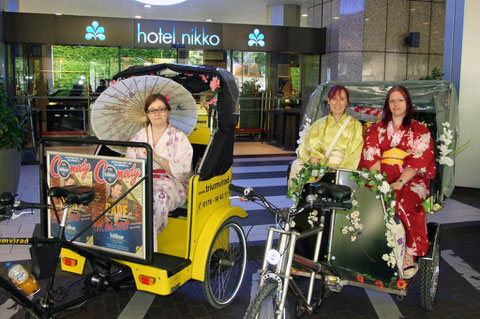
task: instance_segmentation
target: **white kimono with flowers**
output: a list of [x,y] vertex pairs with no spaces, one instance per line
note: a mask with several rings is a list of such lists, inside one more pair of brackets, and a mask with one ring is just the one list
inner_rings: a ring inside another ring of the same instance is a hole
[[[168,220],[168,212],[180,207],[186,202],[188,194],[188,182],[191,175],[191,169],[193,150],[191,145],[185,133],[179,129],[169,124],[165,132],[156,145],[153,145],[153,135],[151,126],[140,130],[131,140],[135,142],[146,142],[152,146],[154,152],[164,159],[168,160],[172,174],[169,174],[162,170],[158,163],[153,162],[154,177],[153,180],[153,210],[154,228],[157,233],[161,232],[167,224]],[[127,148],[126,157],[135,158],[146,158],[146,150],[143,148]]]

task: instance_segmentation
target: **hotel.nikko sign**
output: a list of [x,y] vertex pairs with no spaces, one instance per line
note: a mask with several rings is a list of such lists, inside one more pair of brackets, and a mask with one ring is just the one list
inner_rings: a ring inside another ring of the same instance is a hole
[[160,23],[153,21],[146,21],[138,22],[135,23],[135,43],[137,46],[158,47],[172,47],[172,45],[181,45],[187,48],[198,48],[222,49],[222,30],[221,25],[213,24],[200,24],[185,22],[172,22],[168,21]]

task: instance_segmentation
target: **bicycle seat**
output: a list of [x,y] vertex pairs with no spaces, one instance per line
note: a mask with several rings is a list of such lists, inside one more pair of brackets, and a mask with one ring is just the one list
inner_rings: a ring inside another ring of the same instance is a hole
[[57,198],[61,197],[66,198],[66,203],[70,205],[73,204],[78,204],[87,205],[94,200],[95,191],[92,187],[86,186],[81,186],[69,185],[71,186],[58,187],[54,187],[50,188],[47,194],[50,197],[57,197]]
[[314,183],[308,184],[307,189],[308,194],[317,194],[323,197],[327,197],[332,199],[336,201],[345,201],[351,199],[351,188],[347,186],[328,183],[322,182],[318,182]]

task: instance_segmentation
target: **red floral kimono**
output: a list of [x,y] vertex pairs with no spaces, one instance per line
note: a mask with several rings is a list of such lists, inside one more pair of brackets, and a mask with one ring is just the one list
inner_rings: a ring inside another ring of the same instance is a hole
[[[381,171],[386,173],[388,183],[393,183],[398,179],[407,166],[418,170],[418,174],[405,184],[401,190],[396,190],[397,216],[402,220],[406,233],[406,239],[407,253],[418,256],[424,256],[429,246],[426,228],[425,211],[421,203],[429,197],[429,180],[435,177],[436,170],[435,166],[434,145],[429,130],[422,124],[412,119],[410,127],[401,126],[398,131],[394,132],[393,125],[391,121],[386,125],[381,122],[372,126],[366,131],[360,167],[368,169],[379,160],[381,164]],[[397,164],[387,163],[385,155],[382,160],[382,153],[396,148],[407,153],[403,160],[392,160]]]

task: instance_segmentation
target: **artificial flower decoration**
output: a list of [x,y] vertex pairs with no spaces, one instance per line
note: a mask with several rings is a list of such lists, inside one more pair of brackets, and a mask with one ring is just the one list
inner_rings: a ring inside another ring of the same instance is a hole
[[298,202],[302,198],[302,194],[303,188],[305,184],[309,183],[312,178],[313,177],[317,178],[323,176],[326,171],[327,171],[328,167],[319,163],[302,163],[303,167],[298,173],[296,177],[292,179],[292,183],[288,191],[287,197],[293,199]]
[[358,209],[358,201],[353,199],[352,203],[352,207],[354,211],[351,213],[346,215],[345,218],[349,221],[351,225],[345,226],[342,229],[342,234],[346,235],[350,235],[350,238],[352,242],[357,240],[357,237],[361,234],[363,229],[363,225],[360,218],[361,213]]
[[213,93],[214,92],[220,87],[220,81],[218,77],[213,77],[211,81],[210,82],[210,87]]
[[295,152],[298,154],[300,146],[305,138],[306,135],[311,126],[311,119],[307,117],[301,131],[299,133],[299,137],[297,141],[297,144],[298,146]]
[[399,279],[398,281],[397,279],[396,286],[398,290],[405,290],[407,288],[408,284],[404,279]]
[[375,285],[381,289],[383,290],[385,286],[383,282],[381,281],[375,281]]
[[203,82],[208,83],[208,81],[207,77],[203,74],[200,75],[200,76]]
[[466,143],[454,150],[452,147],[454,139],[454,135],[453,131],[450,127],[450,123],[447,122],[442,123],[443,129],[442,133],[438,139],[439,145],[438,144],[439,155],[437,160],[441,165],[445,165],[450,167],[454,165],[453,156],[457,153],[461,151],[466,148],[469,142]]
[[363,284],[364,282],[365,284],[365,279],[362,275],[358,274],[357,274],[355,278],[356,278],[357,281]]

